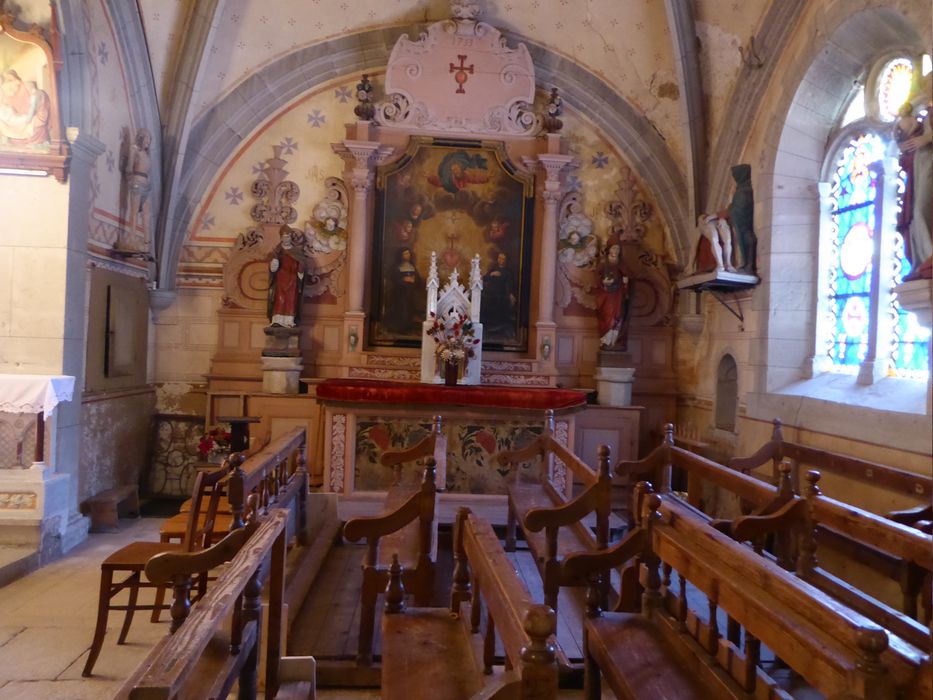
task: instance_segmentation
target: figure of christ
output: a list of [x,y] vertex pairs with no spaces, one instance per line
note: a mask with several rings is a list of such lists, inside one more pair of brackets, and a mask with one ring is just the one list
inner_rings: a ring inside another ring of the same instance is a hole
[[150,151],[151,137],[148,130],[144,128],[139,128],[126,160],[122,165],[127,188],[127,228],[130,233],[135,233],[137,225],[141,226],[148,236],[149,205],[148,198],[150,190],[149,176],[151,167]]
[[306,260],[302,250],[303,232],[295,231],[293,232],[287,224],[280,228],[281,243],[276,248],[274,256],[270,262],[270,279],[268,309],[267,314],[272,326],[295,327],[300,319],[301,304]]
[[598,329],[601,347],[607,349],[618,347],[623,350],[627,348],[627,327],[630,302],[628,293],[629,289],[629,277],[621,259],[621,247],[619,243],[610,241],[606,250],[606,258],[599,266],[599,285],[596,291]]
[[733,273],[735,269],[731,261],[732,251],[732,231],[727,219],[715,215],[701,214],[697,221],[697,229],[700,234],[695,261],[695,272],[709,272],[705,263],[703,247],[707,243],[713,259],[716,271],[726,270]]

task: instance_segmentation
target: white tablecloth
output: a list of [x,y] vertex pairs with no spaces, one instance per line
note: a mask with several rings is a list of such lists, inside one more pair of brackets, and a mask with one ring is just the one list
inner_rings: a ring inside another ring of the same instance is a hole
[[0,374],[0,412],[19,413],[36,413],[43,411],[47,419],[59,402],[72,400],[75,380],[73,376]]

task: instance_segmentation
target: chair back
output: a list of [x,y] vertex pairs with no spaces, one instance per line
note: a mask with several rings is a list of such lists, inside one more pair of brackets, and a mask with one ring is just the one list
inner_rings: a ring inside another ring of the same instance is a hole
[[222,490],[220,484],[228,475],[229,471],[225,463],[222,467],[210,472],[199,471],[195,478],[183,545],[185,551],[195,551],[209,547],[212,543],[212,537],[221,498]]

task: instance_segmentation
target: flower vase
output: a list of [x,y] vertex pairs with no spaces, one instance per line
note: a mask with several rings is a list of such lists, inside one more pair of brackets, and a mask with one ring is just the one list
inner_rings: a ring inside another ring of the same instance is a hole
[[449,360],[444,362],[444,378],[446,386],[456,386],[458,382],[460,366],[458,362]]

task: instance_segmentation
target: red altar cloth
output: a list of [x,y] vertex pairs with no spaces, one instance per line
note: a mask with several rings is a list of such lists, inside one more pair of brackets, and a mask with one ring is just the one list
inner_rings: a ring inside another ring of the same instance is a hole
[[393,404],[403,406],[407,404],[435,404],[525,409],[529,410],[564,409],[580,407],[587,401],[585,392],[566,389],[471,385],[449,386],[421,383],[407,383],[375,380],[330,378],[317,385],[317,398],[336,401]]

